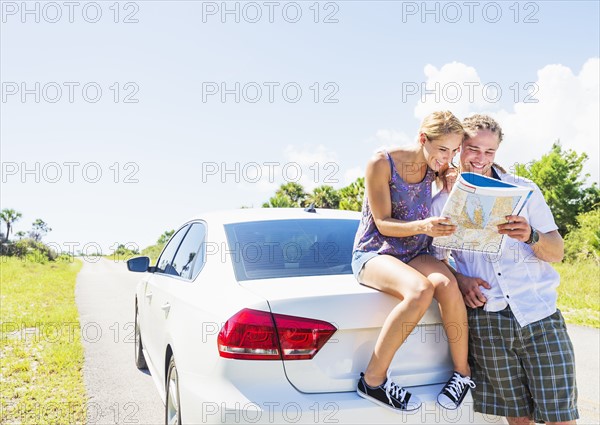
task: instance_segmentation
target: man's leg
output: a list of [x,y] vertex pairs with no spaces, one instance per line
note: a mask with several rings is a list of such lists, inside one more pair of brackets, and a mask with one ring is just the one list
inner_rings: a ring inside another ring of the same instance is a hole
[[577,408],[577,392],[575,374],[575,363],[573,347],[567,332],[566,325],[559,310],[550,316],[519,329],[520,338],[523,342],[523,350],[521,356],[524,370],[528,377],[529,386],[535,407],[534,416],[548,423],[573,424],[579,416]]
[[534,425],[534,421],[531,418],[527,417],[508,417],[506,418],[507,420],[509,425]]
[[515,335],[516,321],[509,308],[498,312],[487,312],[481,309],[468,309],[470,361],[473,379],[477,386],[472,390],[475,411],[486,414],[505,417],[510,420],[521,421],[513,423],[522,424],[532,424],[534,406],[527,384],[527,378],[515,350],[519,343]]

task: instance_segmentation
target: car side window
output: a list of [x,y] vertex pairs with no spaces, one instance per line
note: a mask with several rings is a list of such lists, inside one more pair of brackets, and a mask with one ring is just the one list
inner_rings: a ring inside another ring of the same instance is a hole
[[182,240],[189,229],[190,225],[186,225],[177,232],[170,240],[165,247],[157,263],[157,268],[156,272],[160,273],[171,274],[176,274],[174,269],[172,265],[173,259]]
[[202,228],[202,234],[199,240],[199,249],[197,257],[194,263],[193,268],[190,279],[194,281],[203,268],[206,262],[206,240],[207,228],[205,223],[203,222],[197,224]]
[[203,223],[193,223],[190,229],[187,233],[177,252],[173,261],[173,268],[176,275],[186,279],[193,279],[197,275],[196,270],[201,270],[196,265],[202,265],[204,258],[204,252],[203,252],[205,233],[205,227]]

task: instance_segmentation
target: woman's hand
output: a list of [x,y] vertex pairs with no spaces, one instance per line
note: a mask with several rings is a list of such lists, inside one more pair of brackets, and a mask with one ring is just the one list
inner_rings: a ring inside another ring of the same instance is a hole
[[457,169],[455,168],[448,168],[441,172],[440,175],[440,179],[442,180],[443,186],[443,190],[449,192],[450,192],[459,174]]
[[456,230],[458,226],[451,224],[450,219],[445,217],[430,217],[421,221],[421,233],[425,234],[432,237],[447,236],[453,234]]

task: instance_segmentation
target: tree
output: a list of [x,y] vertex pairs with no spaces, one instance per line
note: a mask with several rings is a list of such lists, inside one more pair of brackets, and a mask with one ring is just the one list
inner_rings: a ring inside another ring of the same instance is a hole
[[19,231],[15,233],[15,236],[19,238],[19,240],[23,239],[26,235],[26,232],[22,231]]
[[313,204],[317,208],[338,209],[340,201],[340,196],[338,192],[331,186],[327,185],[321,185],[323,186],[316,187],[310,195],[305,199],[306,204]]
[[287,184],[282,184],[276,192],[277,193],[261,206],[264,208],[291,208],[304,206],[307,195],[302,185],[294,182],[288,182]]
[[359,177],[356,181],[345,187],[339,190],[340,198],[339,208],[345,210],[358,211],[362,211],[362,205],[364,198],[365,187],[364,184],[364,177]]
[[13,223],[17,221],[22,217],[22,213],[18,212],[13,209],[3,209],[0,213],[0,220],[3,220],[6,224],[7,230],[5,240],[8,241]]
[[174,234],[174,230],[168,230],[170,231],[165,231],[159,238],[157,241],[157,244],[160,245],[165,245],[172,236]]
[[[156,243],[156,244],[149,246],[145,248],[141,251],[141,255],[149,257],[152,263],[156,261],[161,252],[165,245],[175,232],[172,228],[172,230],[166,231],[161,234]],[[133,254],[137,255],[137,249]]]
[[588,158],[585,153],[579,155],[571,150],[564,151],[558,141],[553,144],[550,153],[543,155],[541,159],[526,165],[517,164],[515,171],[517,175],[528,178],[535,182],[542,192],[553,214],[560,233],[564,236],[577,225],[576,217],[581,213],[587,212],[600,197],[596,184],[587,189],[583,187],[587,178],[588,174],[582,176],[581,172],[584,163]]
[[52,230],[43,220],[38,218],[32,224],[32,229],[29,233],[30,238],[39,243],[43,237]]
[[293,182],[289,182],[285,184],[282,184],[276,192],[276,196],[278,195],[283,196],[287,196],[290,200],[293,206],[298,207],[303,207],[307,194],[301,184]]
[[586,212],[591,211],[600,207],[600,189],[595,181],[592,186],[585,188],[583,192],[582,211]]
[[287,208],[296,207],[299,205],[295,205],[288,195],[279,193],[274,196],[270,198],[268,202],[263,203],[262,208]]
[[128,247],[123,244],[119,244],[112,254],[113,258],[116,260],[124,259],[128,259],[134,256],[139,255],[139,250],[135,248],[133,249],[128,248]]

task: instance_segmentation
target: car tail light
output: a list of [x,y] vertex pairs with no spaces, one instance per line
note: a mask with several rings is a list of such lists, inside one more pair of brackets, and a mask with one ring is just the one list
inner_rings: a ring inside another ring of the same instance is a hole
[[244,309],[229,319],[223,326],[218,336],[218,348],[221,356],[227,358],[254,360],[289,360],[312,359],[337,329],[332,325],[326,322],[318,320],[270,313],[256,310]]
[[270,313],[256,310],[244,309],[228,320],[223,326],[218,336],[218,346],[220,355],[227,358],[265,360],[280,359],[279,346],[273,320]]

